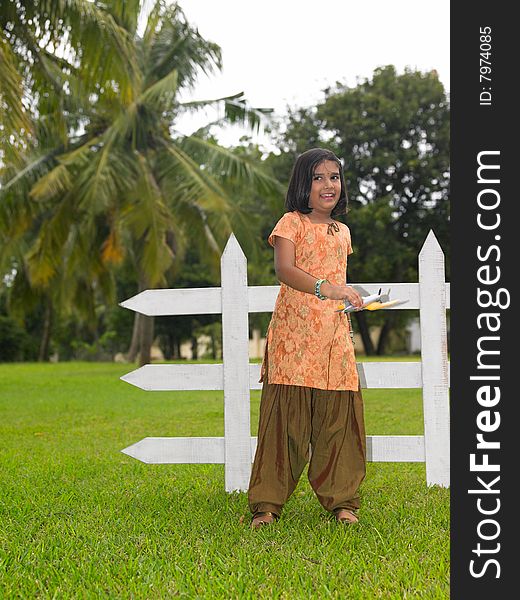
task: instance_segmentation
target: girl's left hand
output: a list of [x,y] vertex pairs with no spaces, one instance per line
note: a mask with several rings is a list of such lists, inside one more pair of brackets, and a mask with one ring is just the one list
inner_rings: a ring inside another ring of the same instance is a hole
[[360,294],[352,287],[346,286],[345,296],[345,300],[351,304],[357,309],[361,308],[363,304],[363,300]]
[[321,289],[323,293],[327,298],[337,300],[346,300],[357,308],[361,308],[363,303],[362,297],[352,286],[342,285],[340,286],[331,284],[327,282],[322,284]]

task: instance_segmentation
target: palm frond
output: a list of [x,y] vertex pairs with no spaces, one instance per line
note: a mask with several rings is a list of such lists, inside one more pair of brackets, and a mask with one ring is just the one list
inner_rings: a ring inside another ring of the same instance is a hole
[[261,127],[269,117],[274,112],[272,108],[259,108],[249,106],[242,92],[225,97],[207,100],[191,101],[180,103],[179,108],[190,111],[211,107],[222,110],[222,116],[212,122],[212,125],[233,124],[237,124],[247,127],[252,131],[259,131]]
[[[143,36],[143,43],[145,48],[150,48],[157,32],[160,28],[160,24],[164,14],[166,7],[164,0],[156,0],[153,5],[149,10],[145,30]],[[147,9],[145,1],[143,4],[143,11]]]
[[[94,307],[96,292],[101,291],[101,298],[106,302],[113,302],[115,294],[115,285],[113,273],[109,265],[103,262],[101,253],[103,232],[104,228],[92,222],[94,226],[92,229],[76,223],[71,227],[63,253],[64,257],[60,281],[61,285],[61,295],[60,303],[70,313],[81,313],[87,320],[93,317],[89,307]],[[83,293],[90,296],[86,303],[81,297]]]
[[221,212],[225,212],[229,210],[227,195],[223,189],[213,177],[204,171],[197,162],[178,145],[173,143],[164,143],[157,157],[157,166],[159,177],[159,184],[167,193],[168,202],[174,205],[180,202],[192,202],[197,204],[205,210],[215,210]]
[[87,144],[84,148],[76,150],[73,155],[60,157],[60,162],[65,165],[74,165],[76,176],[74,183],[74,191],[81,207],[93,214],[102,212],[118,202],[121,195],[127,193],[133,186],[137,176],[134,154],[126,148],[126,144],[117,142],[133,129],[132,117],[123,115],[101,136],[99,144]]
[[151,85],[143,92],[136,102],[137,104],[151,107],[154,110],[163,112],[171,109],[174,105],[178,87],[178,71],[174,69],[162,78]]
[[[34,63],[30,66],[31,76],[43,81],[38,71],[45,72],[45,65],[39,60],[43,56],[49,59],[50,54],[66,56],[61,62],[64,79],[69,69],[77,69],[86,87],[93,90],[96,83],[105,84],[114,80],[118,82],[120,96],[124,102],[130,102],[140,85],[140,73],[137,62],[134,41],[134,34],[137,24],[138,0],[101,3],[88,0],[42,0],[38,2],[8,2],[12,9],[0,17],[3,25],[9,23],[12,43],[18,48],[21,61],[26,65],[26,50],[30,49]],[[70,64],[66,69],[63,60]]]
[[38,236],[26,256],[29,278],[33,287],[46,288],[59,271],[63,258],[63,250],[72,225],[75,219],[75,211],[71,209],[71,199],[70,195],[64,195],[51,218],[43,222]]
[[279,195],[284,193],[284,188],[279,181],[267,174],[260,164],[247,156],[223,147],[213,141],[193,135],[184,138],[181,142],[182,149],[188,154],[197,158],[197,162],[204,165],[205,170],[220,181],[233,180],[248,184],[255,188],[261,193],[272,195]]
[[[107,82],[114,77],[118,82],[122,100],[128,103],[132,101],[135,95],[135,90],[140,86],[140,73],[137,62],[133,37],[137,24],[137,12],[133,10],[125,12],[127,17],[133,14],[132,20],[121,19],[120,24],[111,10],[117,14],[116,7],[121,6],[120,13],[125,10],[124,5],[135,6],[135,2],[122,2],[114,3],[108,10],[89,0],[67,0],[67,14],[61,17],[67,22],[70,18],[71,24],[71,44],[75,47],[81,47],[81,56],[85,57],[80,66],[87,87],[92,87],[95,82]],[[51,5],[60,1],[52,0]]]
[[38,94],[38,118],[49,116],[55,121],[61,120],[67,122],[73,114],[82,113],[84,119],[84,108],[91,103],[92,90],[82,78],[79,66],[72,65],[44,48],[39,50],[39,63],[45,72],[46,80],[45,85],[50,84],[53,89],[53,93]]
[[247,126],[254,131],[259,131],[260,127],[264,121],[267,115],[272,113],[274,109],[268,108],[257,108],[248,106],[246,101],[243,97],[238,99],[232,99],[224,101],[224,113],[226,121],[233,124],[238,124]]
[[213,276],[218,279],[219,276],[221,255],[227,240],[232,230],[229,226],[225,227],[226,215],[221,215],[222,221],[218,229],[213,228],[210,222],[210,218],[212,213],[208,214],[200,209],[196,204],[185,204],[180,209],[182,216],[182,226],[191,246],[196,250],[202,261],[210,267]]
[[240,92],[235,94],[213,99],[195,100],[183,102],[179,104],[179,109],[204,109],[208,107],[213,107],[218,108],[224,101],[231,100],[235,100],[243,97],[245,92]]
[[32,123],[28,113],[23,103],[25,92],[22,78],[17,68],[17,61],[12,51],[10,44],[2,35],[0,38],[0,122],[3,127],[7,129],[6,134],[23,131],[28,132],[32,130]]
[[130,200],[122,211],[121,217],[124,221],[125,226],[132,230],[134,238],[138,241],[139,255],[139,261],[142,270],[146,275],[149,285],[153,286],[163,280],[164,274],[171,265],[174,258],[172,251],[166,241],[166,233],[171,227],[173,216],[163,199],[161,190],[155,179],[153,172],[144,156],[138,154],[139,178]]
[[43,166],[54,158],[58,151],[55,150],[38,157],[17,173],[13,177],[8,179],[1,187],[0,190],[2,194],[20,182],[21,180],[39,170]]
[[34,200],[41,201],[47,200],[59,195],[70,190],[73,184],[72,176],[68,169],[65,165],[59,164],[43,176],[39,178],[30,191],[30,195]]
[[60,163],[65,166],[71,166],[75,165],[84,169],[91,160],[91,150],[93,146],[100,145],[102,142],[102,136],[100,135],[89,138],[80,139],[76,147],[65,154],[58,154],[57,158]]
[[149,58],[149,68],[146,74],[147,81],[152,82],[163,77],[175,68],[179,75],[178,84],[180,88],[189,88],[193,86],[201,72],[207,75],[222,67],[221,51],[218,45],[203,38],[196,29],[189,24],[179,4],[175,3],[165,7],[162,17],[155,26],[153,34],[146,38],[147,44],[146,53]]
[[106,10],[113,16],[116,23],[135,36],[139,19],[142,13],[143,5],[147,3],[142,0],[104,0],[103,6],[106,6]]

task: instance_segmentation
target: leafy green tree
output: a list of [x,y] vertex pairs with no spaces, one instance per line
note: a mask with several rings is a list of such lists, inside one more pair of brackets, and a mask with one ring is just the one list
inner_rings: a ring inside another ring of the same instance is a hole
[[[392,65],[376,70],[371,80],[366,80],[354,88],[339,86],[326,92],[326,101],[318,107],[317,117],[322,127],[332,135],[331,141],[345,159],[351,201],[362,206],[385,198],[393,209],[393,225],[398,238],[412,247],[420,247],[430,226],[435,226],[437,236],[448,251],[449,195],[449,105],[445,90],[435,71],[424,73],[407,70],[400,76]],[[394,260],[396,264],[395,273],[405,275],[407,269],[397,255]]]
[[[107,13],[125,34],[135,60],[128,80],[120,81],[118,68],[100,80],[92,80],[66,61],[60,71],[60,96],[67,96],[67,90],[78,90],[76,111],[64,114],[66,135],[59,143],[55,131],[46,137],[40,129],[33,148],[26,148],[22,172],[14,162],[6,164],[0,227],[5,239],[4,258],[18,257],[17,277],[25,273],[30,289],[67,291],[63,299],[73,307],[86,303],[91,308],[101,291],[106,298],[114,298],[113,268],[127,260],[132,265],[138,291],[166,284],[178,271],[187,248],[191,243],[215,271],[218,267],[221,250],[232,229],[243,239],[249,239],[248,221],[234,203],[234,195],[229,190],[229,181],[243,181],[269,194],[278,188],[275,180],[263,173],[256,162],[221,147],[202,130],[186,137],[175,131],[175,121],[181,114],[214,105],[223,107],[221,122],[246,123],[256,128],[267,111],[248,107],[241,94],[204,102],[180,103],[179,94],[193,85],[200,70],[209,73],[222,67],[220,49],[216,44],[206,41],[186,20],[178,5],[159,1],[151,8],[143,36],[137,35],[138,10],[133,2],[127,12],[124,3],[107,3]],[[135,322],[132,349],[140,348],[140,363],[149,362],[154,320],[138,315]],[[38,121],[53,120],[52,116],[42,112]],[[81,62],[89,59],[86,51],[76,55]]]

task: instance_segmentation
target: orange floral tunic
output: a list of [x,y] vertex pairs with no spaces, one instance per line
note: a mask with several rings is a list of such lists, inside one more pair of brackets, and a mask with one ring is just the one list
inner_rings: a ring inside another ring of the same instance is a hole
[[[314,295],[296,290],[282,282],[268,329],[260,381],[264,381],[265,374],[269,383],[303,386],[331,390],[359,390],[359,383],[354,352],[347,315],[335,311],[341,302],[337,300],[321,300]],[[347,255],[352,252],[350,232],[346,225],[336,221],[338,232],[326,223],[315,224],[304,214],[295,211],[286,213],[278,222],[268,238],[269,243],[274,247],[274,235],[286,238],[295,243],[295,265],[318,279],[328,279],[331,284],[346,285]]]

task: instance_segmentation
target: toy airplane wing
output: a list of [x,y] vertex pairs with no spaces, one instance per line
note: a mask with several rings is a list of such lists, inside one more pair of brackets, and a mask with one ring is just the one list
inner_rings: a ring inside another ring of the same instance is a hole
[[393,307],[404,304],[408,302],[408,300],[400,300],[396,299],[391,301],[385,302],[374,302],[370,304],[365,307],[366,310],[373,311]]
[[381,287],[377,294],[362,296],[363,303],[361,307],[357,308],[351,304],[343,304],[339,306],[337,312],[349,313],[358,311],[367,310],[373,311],[392,307],[406,303],[408,300],[400,301],[402,300],[390,300],[390,288],[386,294],[381,294]]

